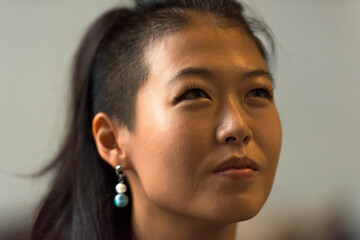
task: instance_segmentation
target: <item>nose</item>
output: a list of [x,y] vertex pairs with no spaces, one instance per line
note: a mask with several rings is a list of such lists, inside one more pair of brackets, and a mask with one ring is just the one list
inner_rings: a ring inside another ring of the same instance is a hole
[[249,126],[247,121],[246,112],[241,108],[240,104],[235,101],[230,101],[223,109],[222,113],[220,114],[221,118],[219,126],[217,129],[216,136],[218,142],[223,143],[233,143],[243,145],[247,145],[253,137],[253,133]]

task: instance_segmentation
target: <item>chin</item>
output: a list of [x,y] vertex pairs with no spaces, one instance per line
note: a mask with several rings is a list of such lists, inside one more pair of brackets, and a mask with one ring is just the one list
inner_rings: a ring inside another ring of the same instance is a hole
[[260,211],[261,207],[254,209],[244,209],[240,212],[238,212],[234,214],[232,214],[231,219],[230,217],[229,222],[240,222],[248,220],[256,216]]
[[259,209],[244,209],[241,211],[222,212],[216,216],[212,216],[210,222],[212,222],[218,225],[226,225],[244,221],[248,220],[254,217],[259,213],[261,208],[257,208]]
[[254,217],[259,213],[263,206],[265,202],[265,200],[255,199],[241,199],[241,201],[236,201],[236,203],[228,204],[224,204],[222,208],[219,213],[217,220],[221,221],[223,224],[227,224],[244,221],[248,220]]
[[248,220],[256,216],[260,211],[261,207],[256,209],[251,209],[247,211],[243,211],[242,213],[237,216],[236,222],[239,222]]

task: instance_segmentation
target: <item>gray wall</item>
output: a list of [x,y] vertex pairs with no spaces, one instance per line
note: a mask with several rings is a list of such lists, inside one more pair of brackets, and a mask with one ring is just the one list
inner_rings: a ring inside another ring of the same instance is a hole
[[[239,235],[252,239],[262,239],[277,230],[278,225],[310,214],[316,219],[325,218],[339,210],[346,218],[350,226],[360,220],[360,182],[358,178],[360,167],[359,149],[360,145],[360,27],[360,0],[313,0],[297,1],[273,0],[269,1],[249,0],[249,4],[261,13],[275,34],[278,48],[278,61],[275,73],[276,81],[276,100],[283,124],[283,147],[278,170],[272,194],[259,216],[245,223],[239,224]],[[45,163],[54,153],[64,132],[64,126],[69,76],[73,54],[85,29],[93,19],[110,7],[117,5],[119,1],[109,0],[46,1],[42,0],[0,0],[0,102],[1,106],[0,131],[0,230],[13,225],[27,224],[33,217],[34,208],[45,191],[49,177],[42,180],[33,180],[16,175],[32,173]],[[262,234],[255,230],[262,226]]]

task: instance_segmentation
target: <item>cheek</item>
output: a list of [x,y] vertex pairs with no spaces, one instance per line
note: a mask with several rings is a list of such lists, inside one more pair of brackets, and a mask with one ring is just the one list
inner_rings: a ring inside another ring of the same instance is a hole
[[254,142],[259,150],[257,155],[264,165],[265,172],[263,173],[266,175],[265,180],[269,186],[269,192],[272,185],[272,182],[274,178],[277,166],[280,153],[282,138],[282,132],[280,119],[276,109],[274,108],[261,118],[257,118],[253,120],[254,124],[253,126],[254,130]]
[[138,125],[139,136],[137,140],[138,152],[143,152],[143,154],[152,159],[152,163],[161,163],[158,167],[169,168],[167,167],[176,168],[180,165],[185,166],[189,164],[186,160],[190,156],[200,154],[203,144],[201,144],[204,139],[203,133],[206,131],[201,131],[201,126],[197,125],[196,121],[192,121],[184,117],[180,114],[173,113],[170,111],[162,110],[158,110],[147,114],[144,111],[143,116]]
[[133,150],[132,159],[134,167],[140,179],[141,186],[148,197],[157,202],[161,202],[165,205],[164,201],[174,203],[188,199],[195,198],[193,184],[200,181],[196,177],[201,161],[209,151],[209,142],[211,132],[209,124],[205,123],[201,117],[195,117],[185,113],[175,108],[168,109],[161,105],[155,101],[142,101],[143,105],[138,107],[143,110],[139,112],[136,127],[136,132],[133,144],[135,146]]
[[275,106],[273,106],[267,110],[258,114],[259,115],[254,115],[250,121],[252,124],[251,128],[253,128],[254,140],[269,158],[275,159],[279,154],[281,146],[282,134],[281,124],[279,116]]

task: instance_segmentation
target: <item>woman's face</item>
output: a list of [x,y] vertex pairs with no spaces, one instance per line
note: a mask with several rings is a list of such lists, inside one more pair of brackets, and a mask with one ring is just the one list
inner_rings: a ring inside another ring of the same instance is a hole
[[[147,48],[145,56],[149,70],[147,82],[140,88],[137,97],[135,130],[131,133],[128,153],[131,167],[127,172],[133,194],[134,206],[157,208],[172,214],[191,218],[225,223],[246,220],[256,215],[266,200],[271,189],[279,157],[281,142],[281,126],[277,110],[273,98],[273,86],[263,59],[254,42],[245,32],[238,28],[222,28],[210,23],[200,22],[175,33],[154,41]],[[253,165],[249,164],[246,159],[252,159]],[[247,169],[235,169],[243,167]]]

